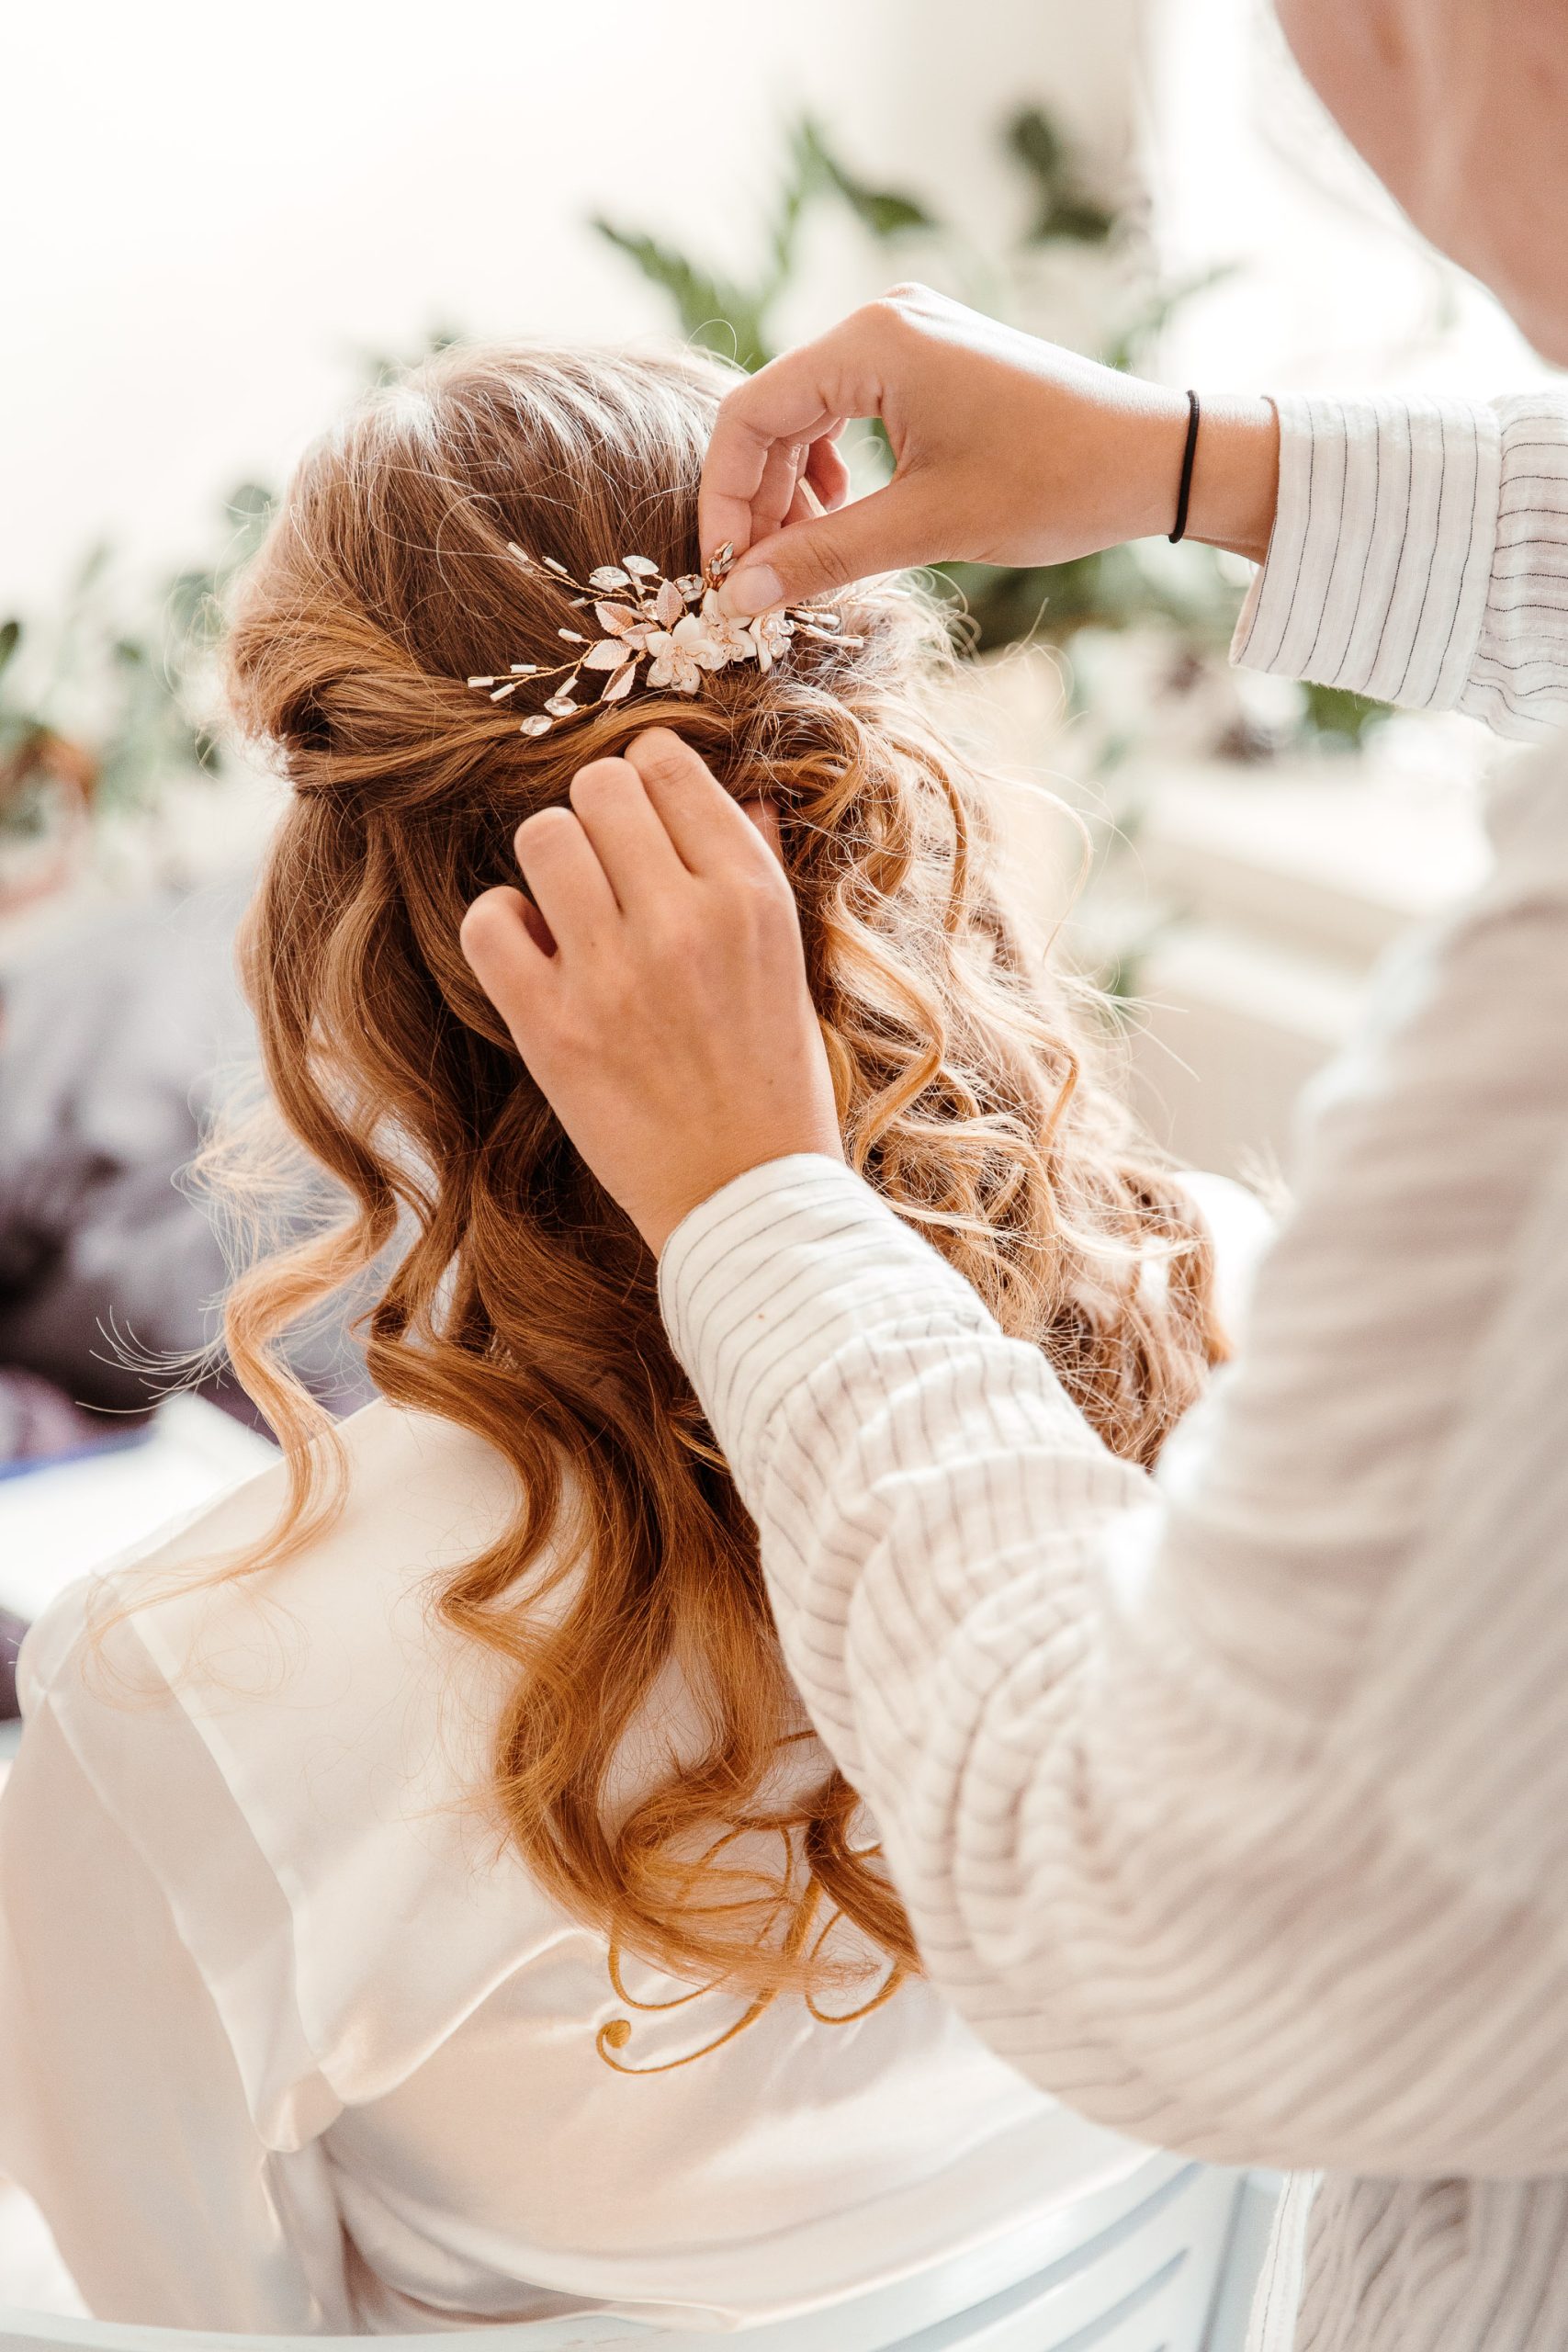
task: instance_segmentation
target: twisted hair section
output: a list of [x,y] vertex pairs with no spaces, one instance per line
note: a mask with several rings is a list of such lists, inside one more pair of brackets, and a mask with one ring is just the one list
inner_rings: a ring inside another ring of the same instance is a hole
[[[242,956],[276,1113],[341,1198],[341,1215],[238,1274],[227,1303],[228,1353],[287,1450],[290,1501],[266,1545],[220,1572],[242,1576],[298,1548],[334,1507],[341,1470],[329,1426],[285,1367],[279,1345],[299,1317],[370,1285],[364,1322],[370,1374],[394,1404],[445,1417],[490,1442],[517,1475],[515,1520],[435,1596],[447,1626],[503,1661],[507,1689],[482,1803],[543,1886],[571,1913],[678,1976],[757,1994],[919,1967],[902,1905],[857,1830],[855,1797],[807,1726],[777,1648],[750,1523],[660,1323],[653,1261],[570,1146],[458,952],[459,920],[478,891],[514,876],[509,843],[523,817],[565,797],[573,769],[656,722],[678,726],[730,788],[775,799],[851,1163],[967,1278],[1006,1331],[1040,1348],[1108,1446],[1148,1464],[1219,1354],[1208,1246],[1176,1179],[1143,1144],[1095,1067],[1076,991],[1026,949],[993,884],[982,784],[932,721],[930,680],[948,656],[932,610],[907,588],[873,586],[845,605],[857,648],[802,642],[767,676],[737,664],[693,700],[639,693],[555,740],[531,741],[465,681],[514,661],[547,662],[574,614],[566,593],[506,553],[510,539],[586,571],[637,550],[672,574],[696,569],[696,482],[723,373],[699,360],[511,349],[449,353],[359,411],[305,459],[232,616],[229,661],[234,709],[294,786],[245,929]],[[691,1697],[696,1737],[626,1800],[615,1794],[615,1761],[672,1675]],[[220,1144],[215,1163],[238,1198],[255,1135]],[[861,1932],[846,1941],[801,1931],[826,1904]]]

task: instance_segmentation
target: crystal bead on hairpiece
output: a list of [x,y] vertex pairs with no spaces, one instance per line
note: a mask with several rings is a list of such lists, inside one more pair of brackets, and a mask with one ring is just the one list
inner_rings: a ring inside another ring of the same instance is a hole
[[[788,605],[742,622],[720,611],[717,591],[734,561],[733,543],[726,543],[708,559],[701,572],[667,578],[648,557],[631,554],[591,571],[586,582],[579,582],[555,558],[536,559],[513,541],[508,550],[521,564],[547,572],[574,593],[572,604],[592,613],[603,635],[593,639],[564,626],[557,632],[564,641],[584,649],[554,668],[528,662],[512,662],[504,674],[475,675],[467,684],[497,703],[511,698],[524,684],[555,682],[541,707],[520,720],[520,732],[532,738],[626,697],[637,685],[695,695],[705,674],[750,660],[767,672],[797,634],[849,647],[863,641],[842,634],[839,615],[829,609]],[[584,672],[604,674],[599,695],[583,704],[574,697]]]

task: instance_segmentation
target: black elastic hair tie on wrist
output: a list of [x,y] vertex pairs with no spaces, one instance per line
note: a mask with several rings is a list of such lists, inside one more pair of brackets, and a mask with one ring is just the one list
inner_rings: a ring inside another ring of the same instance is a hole
[[1200,419],[1200,402],[1196,391],[1189,389],[1187,395],[1190,410],[1186,441],[1179,486],[1175,527],[1168,536],[1171,544],[1179,543],[1185,536]]

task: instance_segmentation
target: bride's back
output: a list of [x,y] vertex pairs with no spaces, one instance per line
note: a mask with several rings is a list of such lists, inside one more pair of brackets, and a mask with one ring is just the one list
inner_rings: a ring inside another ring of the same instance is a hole
[[[161,2230],[97,2232],[80,2280],[102,2313],[399,2334],[456,2318],[530,2317],[603,2305],[645,2320],[728,2327],[827,2303],[975,2245],[1129,2166],[1140,2152],[1046,2100],[981,2045],[921,1981],[892,2001],[756,1996],[669,1978],[561,1909],[474,1803],[508,1699],[504,1662],[441,1623],[431,1604],[447,1578],[513,1523],[519,1501],[513,1470],[489,1443],[451,1423],[379,1402],[344,1424],[341,1507],[288,1562],[217,1583],[201,1572],[213,1557],[263,1543],[282,1499],[283,1468],[270,1469],[101,1584],[74,1587],[38,1626],[24,1655],[27,1711],[106,1792],[175,1921],[192,1986],[172,1983],[114,2078],[133,2089],[150,2076],[216,2176],[263,2165],[288,2245],[286,2264],[242,2230],[206,2232],[173,2180],[149,2184]],[[701,1754],[706,1733],[680,1673],[669,1670],[623,1743],[609,1804],[635,1804],[673,1756]],[[47,1972],[66,1933],[102,1951],[106,1913],[136,1918],[137,1893],[107,1848],[28,1957]],[[11,1815],[9,1873],[58,1869],[51,1840],[77,1838],[57,1787]],[[160,2259],[194,2232],[202,2239],[196,2307],[156,2309]],[[48,2060],[62,2114],[77,2112],[79,2058],[62,2043]],[[225,2045],[220,2064],[200,2031],[209,2007]]]

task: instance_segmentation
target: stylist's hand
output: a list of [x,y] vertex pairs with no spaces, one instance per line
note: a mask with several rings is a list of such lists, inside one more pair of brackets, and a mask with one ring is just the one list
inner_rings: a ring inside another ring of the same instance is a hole
[[525,820],[514,838],[517,861],[533,903],[513,888],[493,888],[472,904],[461,928],[462,951],[573,1143],[657,1254],[685,1214],[735,1176],[761,1162],[798,1151],[840,1155],[840,1138],[827,1060],[808,990],[794,895],[773,847],[687,744],[666,729],[652,729],[635,740],[625,757],[592,761],[572,778],[570,808],[554,807]]
[[[919,286],[903,286],[857,311],[820,338],[783,356],[735,388],[721,403],[703,476],[699,528],[705,556],[728,539],[740,556],[722,598],[738,614],[823,595],[860,577],[953,558],[1016,566],[1055,563],[1173,527],[1189,415],[1186,394],[1143,381],[1009,328]],[[1261,561],[1273,526],[1279,432],[1272,406],[1263,399],[1204,394],[1187,533]],[[852,503],[836,438],[850,417],[882,418],[897,463],[891,484]]]

